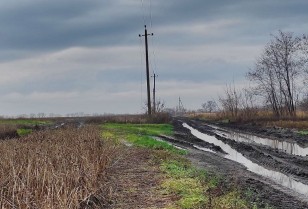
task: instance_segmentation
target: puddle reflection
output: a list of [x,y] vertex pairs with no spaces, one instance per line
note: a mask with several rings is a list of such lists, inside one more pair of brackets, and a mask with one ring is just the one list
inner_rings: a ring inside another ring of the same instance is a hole
[[239,142],[254,143],[260,144],[263,145],[268,146],[274,149],[278,149],[284,152],[292,155],[307,156],[308,154],[308,147],[304,148],[295,143],[293,143],[282,141],[272,139],[264,138],[248,134],[241,133],[227,130],[216,126],[211,125],[207,125],[215,129],[214,132],[215,133],[220,136],[234,140]]
[[198,138],[221,147],[228,155],[225,156],[225,158],[229,159],[236,162],[240,163],[246,167],[250,171],[255,173],[266,177],[271,179],[277,183],[293,190],[308,197],[308,185],[306,185],[300,182],[296,181],[290,177],[282,173],[270,170],[263,167],[253,162],[245,157],[230,146],[217,139],[216,137],[204,134],[184,123],[183,126],[191,131],[192,134]]

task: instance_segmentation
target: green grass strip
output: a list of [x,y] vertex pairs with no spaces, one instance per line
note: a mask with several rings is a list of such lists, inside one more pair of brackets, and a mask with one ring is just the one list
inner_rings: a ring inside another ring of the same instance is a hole
[[32,129],[17,129],[17,134],[20,136],[24,136],[32,133]]
[[173,133],[173,129],[172,125],[168,124],[126,124],[110,123],[106,123],[108,124],[104,124],[104,128],[109,129],[114,129],[122,133],[126,133],[142,135],[157,136],[161,134],[168,135],[172,135]]
[[161,166],[161,170],[165,172],[167,176],[162,185],[163,190],[167,194],[174,194],[180,196],[180,199],[176,203],[176,207],[169,207],[172,208],[181,208],[185,209],[204,208],[208,202],[208,197],[204,195],[208,187],[204,187],[203,183],[208,177],[207,172],[196,169],[185,163],[173,160],[164,162]]
[[147,148],[158,150],[167,150],[176,153],[181,154],[185,154],[188,152],[176,148],[167,142],[160,141],[153,138],[162,135],[173,135],[173,127],[169,124],[126,124],[108,123],[103,125],[104,130],[102,134],[104,138],[112,138],[118,141],[120,137],[131,143],[137,146]]
[[303,135],[308,135],[308,130],[303,130],[305,131],[299,131],[298,134]]

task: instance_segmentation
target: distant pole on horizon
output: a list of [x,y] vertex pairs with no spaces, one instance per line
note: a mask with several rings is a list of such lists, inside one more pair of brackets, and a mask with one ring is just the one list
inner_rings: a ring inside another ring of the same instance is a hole
[[179,96],[179,100],[178,109],[180,113],[181,111],[181,98]]
[[148,36],[153,36],[154,34],[152,33],[148,34],[147,31],[146,25],[144,26],[145,28],[144,35],[139,34],[139,38],[140,37],[144,36],[145,38],[145,43],[146,59],[146,69],[147,85],[147,95],[148,103],[147,101],[148,105],[148,115],[151,115],[151,100],[150,96],[151,98],[150,91],[150,83],[149,66],[148,49]]
[[178,112],[182,115],[185,111],[181,98],[179,96],[179,100],[178,103],[179,101],[178,108]]

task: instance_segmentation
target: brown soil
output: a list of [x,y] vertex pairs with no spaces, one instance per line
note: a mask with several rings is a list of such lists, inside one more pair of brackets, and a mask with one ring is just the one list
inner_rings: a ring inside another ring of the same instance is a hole
[[163,179],[163,175],[159,169],[158,165],[153,164],[151,151],[138,148],[138,149],[131,147],[125,147],[122,153],[107,171],[107,175],[108,177],[104,186],[105,194],[108,194],[108,204],[106,204],[104,208],[130,209],[143,208],[164,208],[172,202],[172,197],[164,195],[159,191],[160,183]]

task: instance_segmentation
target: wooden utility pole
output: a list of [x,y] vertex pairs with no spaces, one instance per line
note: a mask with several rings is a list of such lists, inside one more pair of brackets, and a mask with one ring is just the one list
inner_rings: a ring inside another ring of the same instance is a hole
[[150,89],[150,82],[149,67],[148,50],[148,38],[146,37],[155,35],[153,33],[149,34],[147,33],[147,29],[145,24],[145,30],[144,35],[139,34],[139,38],[140,37],[144,36],[145,38],[145,43],[146,59],[146,68],[147,84],[147,93],[148,103],[147,101],[148,105],[148,115],[151,115],[151,106]]
[[181,111],[181,102],[182,104],[181,99],[179,96],[179,100],[178,109],[180,113]]
[[159,76],[155,74],[155,71],[153,75],[154,76],[152,76],[154,81],[153,94],[153,112],[155,115],[156,111],[156,100],[155,96],[156,92],[156,77],[157,77]]

